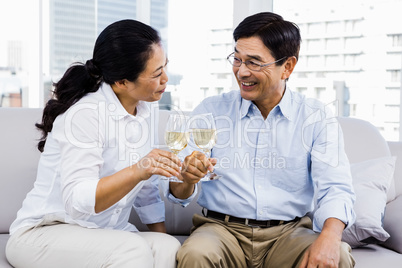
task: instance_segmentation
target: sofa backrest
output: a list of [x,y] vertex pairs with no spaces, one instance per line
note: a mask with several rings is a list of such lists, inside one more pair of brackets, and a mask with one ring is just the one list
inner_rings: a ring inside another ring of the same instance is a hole
[[39,160],[40,153],[36,147],[38,140],[40,137],[40,132],[36,130],[35,123],[40,122],[42,114],[42,109],[24,108],[0,108],[0,208],[0,233],[8,233],[9,226],[15,218],[17,212],[21,206],[26,194],[30,191],[33,186],[36,176],[37,165]]

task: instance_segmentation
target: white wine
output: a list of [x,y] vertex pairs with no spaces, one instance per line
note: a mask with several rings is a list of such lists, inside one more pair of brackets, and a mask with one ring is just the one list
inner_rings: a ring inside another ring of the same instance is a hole
[[170,150],[176,154],[180,151],[184,149],[187,145],[189,137],[189,133],[187,132],[174,132],[169,131],[165,132],[165,141]]
[[217,136],[216,133],[216,129],[193,129],[192,131],[194,139],[195,144],[201,149],[205,151],[206,150],[210,150],[213,148],[216,143]]

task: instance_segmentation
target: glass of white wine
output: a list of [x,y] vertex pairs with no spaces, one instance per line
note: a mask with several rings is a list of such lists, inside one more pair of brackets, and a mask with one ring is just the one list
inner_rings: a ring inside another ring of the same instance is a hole
[[[217,134],[214,117],[211,113],[202,114],[196,115],[191,119],[191,129],[194,141],[195,144],[205,153],[208,158],[210,157],[212,148],[214,147],[217,141]],[[208,171],[207,175],[201,180],[206,181],[215,180],[222,177],[213,172]]]
[[[170,114],[167,123],[165,133],[165,142],[169,149],[176,155],[187,146],[189,138],[189,134],[187,125],[188,117],[184,115],[180,114]],[[174,176],[167,178],[169,181],[178,182],[182,183],[183,181]]]

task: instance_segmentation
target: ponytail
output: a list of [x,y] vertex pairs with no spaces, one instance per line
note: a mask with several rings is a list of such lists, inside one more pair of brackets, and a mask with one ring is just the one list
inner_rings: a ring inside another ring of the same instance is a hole
[[43,111],[42,122],[34,125],[42,132],[42,136],[37,146],[39,151],[43,152],[44,147],[48,133],[51,132],[54,121],[58,115],[62,114],[75,103],[88,93],[97,91],[102,81],[101,73],[92,60],[88,60],[86,64],[76,63],[69,68],[58,82],[53,84],[55,89],[53,93],[54,94],[54,98],[48,101]]

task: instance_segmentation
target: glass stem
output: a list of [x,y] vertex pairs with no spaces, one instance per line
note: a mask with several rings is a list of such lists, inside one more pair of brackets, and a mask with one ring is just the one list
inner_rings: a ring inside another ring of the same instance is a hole
[[207,158],[209,159],[211,155],[211,150],[204,150],[204,152]]

